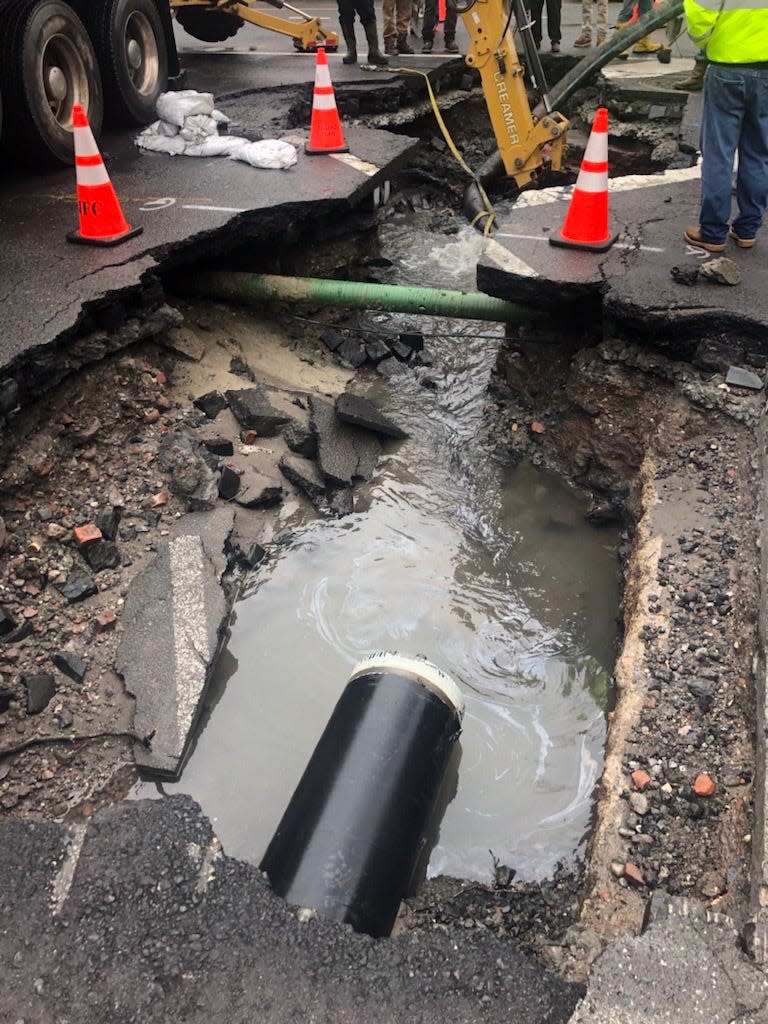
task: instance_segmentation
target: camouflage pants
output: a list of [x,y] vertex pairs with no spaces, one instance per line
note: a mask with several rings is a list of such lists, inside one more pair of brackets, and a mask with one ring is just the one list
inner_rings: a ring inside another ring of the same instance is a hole
[[411,17],[412,0],[383,0],[382,10],[383,18],[383,37],[385,46],[389,43],[394,43],[398,37],[405,37],[409,29]]
[[[597,12],[596,25],[598,33],[603,35],[607,34],[607,0],[597,0]],[[582,29],[591,30],[593,0],[582,0]]]

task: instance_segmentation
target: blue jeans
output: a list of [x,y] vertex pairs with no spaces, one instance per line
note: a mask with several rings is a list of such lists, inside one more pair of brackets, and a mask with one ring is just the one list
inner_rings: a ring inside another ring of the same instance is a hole
[[638,3],[639,15],[640,18],[651,9],[652,4],[652,0],[625,0],[617,18],[617,22],[627,22],[631,19],[635,3]]
[[740,238],[754,238],[761,225],[768,201],[768,69],[741,68],[710,64],[705,77],[701,137],[702,162],[700,232],[706,240],[717,243],[725,242],[731,217],[732,195],[732,174],[734,155],[738,151],[739,161],[736,183],[736,199],[739,213],[731,224],[734,231]]

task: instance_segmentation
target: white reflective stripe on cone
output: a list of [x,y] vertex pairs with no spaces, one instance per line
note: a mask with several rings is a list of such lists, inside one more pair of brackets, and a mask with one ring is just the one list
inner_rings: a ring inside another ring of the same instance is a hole
[[328,65],[318,65],[316,71],[315,86],[328,87],[332,87],[332,83]]
[[594,172],[581,169],[574,189],[592,193],[601,192],[607,192],[608,181],[606,172]]
[[591,162],[606,162],[608,158],[608,138],[607,133],[601,132],[592,132],[589,139],[583,158],[583,160]]
[[109,185],[110,180],[103,162],[102,164],[91,166],[77,166],[76,171],[77,181],[78,185],[89,186]]
[[335,100],[333,95],[315,94],[314,99],[314,109],[319,110],[331,110],[336,108]]
[[74,133],[75,151],[76,155],[88,156],[100,154],[90,127],[77,127],[73,129]]

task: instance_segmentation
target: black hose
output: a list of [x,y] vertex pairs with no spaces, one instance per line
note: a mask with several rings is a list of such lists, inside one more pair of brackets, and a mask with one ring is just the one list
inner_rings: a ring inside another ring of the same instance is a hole
[[[683,0],[666,0],[637,21],[611,36],[607,42],[586,56],[552,87],[549,98],[552,110],[556,109],[603,67],[625,50],[656,29],[683,12]],[[487,208],[474,181],[466,187],[464,194],[464,210],[468,220],[473,221]],[[478,172],[477,177],[484,187],[503,174],[505,169],[500,153],[496,151],[482,166]],[[544,102],[540,101],[532,112],[535,119],[539,119],[547,113]],[[481,219],[477,225],[482,228],[483,224]]]

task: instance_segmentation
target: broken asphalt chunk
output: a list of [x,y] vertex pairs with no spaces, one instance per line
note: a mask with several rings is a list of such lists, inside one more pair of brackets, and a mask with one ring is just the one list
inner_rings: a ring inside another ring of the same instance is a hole
[[351,367],[357,369],[365,363],[367,356],[365,346],[360,342],[354,339],[348,338],[343,340],[342,344],[336,349],[336,354]]
[[325,328],[319,335],[320,339],[330,351],[336,351],[340,346],[344,340],[344,337],[337,331],[330,328]]
[[29,714],[37,714],[44,710],[56,692],[53,676],[47,672],[25,677],[24,681],[27,691],[27,710]]
[[12,632],[16,627],[16,622],[7,610],[0,604],[0,636],[5,636]]
[[90,568],[97,573],[107,569],[113,569],[119,567],[121,563],[121,556],[117,546],[113,541],[101,540],[87,546],[82,553]]
[[761,390],[764,385],[760,377],[756,374],[740,367],[731,366],[728,370],[726,378],[726,384],[757,391]]
[[207,418],[211,419],[215,419],[222,410],[227,407],[227,402],[223,395],[218,390],[214,390],[203,395],[194,400],[193,405],[198,409],[204,413]]
[[306,458],[314,458],[317,451],[317,442],[316,438],[308,426],[303,425],[297,421],[292,420],[284,431],[283,435],[288,448],[293,452]]
[[380,362],[386,358],[391,357],[391,352],[389,346],[382,340],[378,338],[373,338],[365,341],[366,354],[369,360],[375,364]]
[[373,475],[378,457],[381,453],[381,444],[371,432],[344,422],[337,417],[334,406],[314,395],[309,398],[311,416],[310,425],[318,440],[318,464],[323,476],[335,486],[348,487],[354,478],[368,479]]
[[282,426],[291,420],[288,415],[274,408],[260,388],[255,387],[239,390],[227,390],[226,398],[232,412],[243,427],[256,430],[260,436],[269,437],[276,435]]
[[75,603],[85,599],[97,593],[97,588],[93,579],[85,572],[78,568],[73,568],[69,573],[66,579],[63,583],[57,584],[57,587],[64,597],[71,603]]
[[117,538],[117,534],[121,517],[121,509],[117,507],[112,507],[99,512],[95,518],[95,524],[104,538],[110,541],[115,541]]
[[238,505],[248,508],[265,507],[273,505],[281,501],[283,493],[282,485],[276,480],[261,473],[252,467],[248,467],[244,472],[241,481],[241,487],[234,499]]
[[71,652],[65,651],[56,652],[52,657],[52,662],[59,670],[77,683],[83,682],[87,669],[86,661]]
[[239,474],[232,468],[225,465],[221,470],[218,485],[219,496],[226,501],[232,499],[239,492],[241,481]]
[[337,398],[335,404],[336,413],[340,419],[346,422],[384,436],[396,439],[405,439],[408,434],[393,422],[371,401],[363,397],[348,393],[342,393]]
[[279,468],[285,477],[305,494],[314,505],[320,502],[325,503],[325,481],[315,464],[309,460],[293,455],[284,455],[279,462]]

